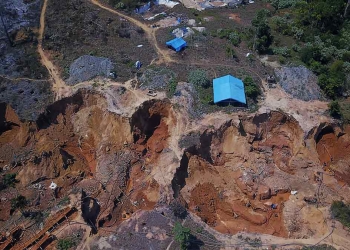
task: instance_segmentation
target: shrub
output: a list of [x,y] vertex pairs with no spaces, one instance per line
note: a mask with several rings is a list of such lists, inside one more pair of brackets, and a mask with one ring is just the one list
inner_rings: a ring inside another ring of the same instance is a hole
[[231,30],[227,29],[218,29],[217,32],[217,36],[222,39],[225,38],[229,38],[229,36],[231,32]]
[[12,173],[14,174],[7,174],[4,176],[2,181],[3,183],[4,188],[10,187],[14,187],[16,182],[17,182],[16,178],[16,174]]
[[293,7],[299,2],[302,0],[270,0],[271,5],[275,8],[278,9],[282,9],[286,8]]
[[26,198],[24,196],[20,195],[15,198],[11,199],[11,207],[13,210],[20,209],[20,210],[24,208],[24,206],[25,208],[28,202]]
[[190,229],[182,226],[179,222],[176,222],[174,227],[173,230],[174,238],[180,245],[181,250],[185,250],[189,247],[190,243],[190,239],[191,233]]
[[341,115],[340,106],[338,102],[339,101],[333,101],[328,105],[329,107],[330,114],[332,117],[339,118]]
[[177,87],[177,83],[176,79],[172,78],[171,78],[167,86],[167,96],[170,98],[174,95]]
[[292,32],[295,39],[301,40],[304,34],[304,30],[300,28],[293,26],[292,28]]
[[290,57],[291,55],[291,50],[287,47],[276,47],[272,48],[273,53],[276,55],[281,55],[285,57]]
[[327,96],[334,99],[335,98],[338,96],[340,96],[344,85],[344,76],[336,74],[337,73],[324,73],[319,76],[319,84],[321,88],[325,93]]
[[350,206],[348,205],[347,205],[341,201],[334,201],[331,206],[331,213],[334,218],[339,221],[345,226],[349,228],[350,228]]
[[67,250],[75,246],[75,244],[73,240],[69,238],[64,238],[66,239],[62,239],[58,240],[57,247],[60,250]]
[[292,47],[293,51],[298,52],[300,51],[300,49],[299,45],[295,44],[293,44]]
[[258,87],[254,82],[253,78],[249,76],[242,81],[244,82],[246,95],[254,100],[258,97],[260,93],[260,89]]
[[226,53],[229,58],[236,58],[237,57],[236,53],[234,49],[230,47],[226,47]]
[[201,87],[206,88],[210,86],[210,82],[207,76],[207,74],[205,70],[197,69],[192,71],[191,71],[188,76],[188,81],[193,84]]
[[240,44],[241,40],[241,39],[240,35],[237,32],[233,31],[235,32],[231,32],[229,35],[229,39],[231,43],[235,46],[238,46]]

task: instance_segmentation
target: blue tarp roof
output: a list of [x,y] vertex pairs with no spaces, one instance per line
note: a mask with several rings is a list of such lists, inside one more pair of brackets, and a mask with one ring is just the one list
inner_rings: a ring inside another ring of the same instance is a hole
[[243,81],[230,75],[227,75],[222,77],[214,79],[213,82],[214,99],[214,103],[216,103],[227,100],[233,100],[246,104],[246,99]]
[[187,45],[186,41],[181,38],[176,38],[174,39],[167,42],[166,41],[166,45],[170,46],[176,50],[177,52],[179,51],[183,48],[187,46]]

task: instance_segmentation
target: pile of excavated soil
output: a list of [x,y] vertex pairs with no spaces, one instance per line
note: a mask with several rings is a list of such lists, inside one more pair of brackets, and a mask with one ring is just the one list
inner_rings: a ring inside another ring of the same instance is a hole
[[306,101],[317,100],[321,99],[322,95],[320,88],[317,83],[317,76],[315,75],[304,66],[300,66],[298,67],[283,67],[275,69],[275,74],[277,78],[279,83],[285,91],[295,98]]
[[108,77],[113,67],[112,62],[107,58],[92,56],[87,55],[83,55],[75,60],[70,66],[69,73],[70,77],[65,81],[70,85],[74,85],[80,82],[86,81],[98,76]]

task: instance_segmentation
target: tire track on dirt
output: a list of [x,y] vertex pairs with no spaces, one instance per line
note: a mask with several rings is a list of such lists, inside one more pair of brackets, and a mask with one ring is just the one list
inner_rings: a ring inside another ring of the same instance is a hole
[[111,8],[101,3],[97,0],[90,0],[92,4],[93,4],[101,8],[119,16],[129,21],[135,25],[143,29],[145,32],[151,45],[154,47],[158,56],[158,61],[156,62],[157,64],[175,62],[170,56],[168,52],[160,48],[157,41],[155,31],[156,30],[149,27],[149,26],[136,19],[129,16]]

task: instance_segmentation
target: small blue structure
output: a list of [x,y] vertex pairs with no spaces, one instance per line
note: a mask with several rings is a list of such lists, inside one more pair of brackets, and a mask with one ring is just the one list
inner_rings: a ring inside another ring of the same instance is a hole
[[236,101],[241,103],[246,104],[246,99],[244,87],[244,83],[241,80],[230,75],[227,75],[222,77],[214,79],[213,81],[214,103],[222,102],[223,101]]
[[151,2],[148,2],[148,3],[144,5],[139,8],[136,8],[135,11],[136,14],[143,14],[149,10],[151,5]]
[[143,64],[139,61],[138,61],[135,63],[135,67],[138,69],[140,69],[142,65]]
[[179,52],[179,51],[187,46],[187,44],[185,40],[181,38],[176,38],[174,39],[167,42],[166,41],[166,45],[171,47],[177,51],[175,52]]

